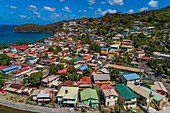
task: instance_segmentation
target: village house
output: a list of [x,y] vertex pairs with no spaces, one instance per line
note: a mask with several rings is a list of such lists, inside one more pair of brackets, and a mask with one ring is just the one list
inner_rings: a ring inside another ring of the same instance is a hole
[[135,73],[129,73],[127,74],[123,74],[119,75],[119,77],[122,83],[126,82],[128,85],[128,82],[133,82],[134,83],[136,81],[140,79],[139,75],[138,75]]
[[118,95],[114,88],[110,85],[103,85],[101,86],[102,92],[102,93],[104,101],[104,105],[107,106],[114,106],[116,102],[118,99]]
[[163,84],[163,83],[159,81],[155,81],[154,84],[155,85],[151,85],[151,89],[156,92],[160,94],[161,95],[167,96],[169,93],[166,88]]
[[148,107],[149,106],[152,99],[152,95],[148,92],[137,86],[131,84],[127,84],[127,86],[139,97],[137,98],[139,105],[140,103],[143,107],[144,106]]
[[157,110],[159,111],[162,110],[166,105],[167,107],[168,98],[164,97],[166,96],[161,95],[158,93],[157,93],[154,91],[142,86],[139,87],[141,88],[149,93],[151,93],[153,96],[153,98],[151,102],[151,106]]
[[58,105],[65,107],[76,107],[78,95],[78,92],[79,88],[77,87],[70,87],[62,86],[56,97],[56,98]]
[[47,89],[49,88],[45,89],[38,89],[34,90],[30,96],[34,99],[33,100],[41,103],[45,103],[43,102],[47,103],[51,102],[53,95],[53,89]]
[[28,49],[28,46],[26,45],[22,45],[18,46],[12,46],[8,47],[10,48],[10,51],[11,53],[24,52]]
[[108,48],[101,48],[101,50],[100,54],[103,55],[107,55],[108,53]]
[[110,84],[110,74],[94,74],[93,77],[94,83],[97,84]]
[[95,108],[99,106],[99,98],[95,89],[87,88],[85,89],[84,90],[80,92],[80,99],[81,103],[88,103],[88,106],[90,106],[90,108]]
[[137,103],[137,95],[133,92],[126,86],[119,83],[119,85],[118,83],[115,87],[117,92],[119,96],[119,100],[123,102],[126,109],[132,108],[130,109],[136,109]]
[[82,79],[73,85],[78,86],[80,87],[78,88],[91,88],[92,86],[90,77],[86,76],[82,77]]

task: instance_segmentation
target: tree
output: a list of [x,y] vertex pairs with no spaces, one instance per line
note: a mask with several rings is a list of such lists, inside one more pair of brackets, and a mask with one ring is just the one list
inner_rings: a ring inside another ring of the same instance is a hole
[[67,68],[67,72],[70,74],[76,73],[77,75],[77,69],[73,66],[71,66]]
[[164,74],[165,72],[161,66],[159,66],[158,69],[158,73],[160,74]]
[[2,73],[0,73],[0,89],[3,85],[3,84],[5,81]]
[[48,67],[50,67],[49,72],[49,74],[56,74],[57,72],[58,71],[64,69],[64,66],[62,64],[58,64],[58,65],[53,64]]
[[151,89],[151,86],[149,84],[145,84],[144,87],[147,87],[145,88]]
[[0,65],[3,66],[9,65],[10,61],[11,61],[10,57],[5,54],[0,54]]
[[32,73],[27,79],[28,83],[30,83],[34,86],[40,84],[41,82],[42,76],[43,78],[43,73],[41,72],[34,72],[36,73]]
[[83,76],[90,76],[91,74],[91,70],[87,68],[83,70]]
[[120,73],[118,69],[112,69],[110,73],[110,76],[112,80],[116,80],[118,77]]

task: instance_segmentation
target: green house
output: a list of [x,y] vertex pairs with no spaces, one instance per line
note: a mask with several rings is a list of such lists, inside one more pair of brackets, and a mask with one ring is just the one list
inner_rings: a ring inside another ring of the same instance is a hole
[[88,103],[91,108],[94,108],[99,106],[99,98],[95,89],[92,89],[88,88],[86,89],[85,89],[80,93],[81,103]]

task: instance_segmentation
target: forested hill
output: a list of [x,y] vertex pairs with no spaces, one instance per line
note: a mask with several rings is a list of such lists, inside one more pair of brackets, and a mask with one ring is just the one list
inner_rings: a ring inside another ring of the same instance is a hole
[[[74,20],[69,20],[71,21],[75,21],[83,28],[91,28],[108,29],[114,27],[119,27],[120,25],[123,27],[132,27],[132,23],[135,21],[147,22],[152,23],[157,22],[157,24],[153,24],[158,28],[160,29],[163,28],[170,28],[170,5],[166,7],[158,10],[144,11],[132,14],[122,14],[119,12],[112,14],[107,13],[106,15],[98,18],[86,18]],[[70,21],[60,21],[62,22],[58,22],[42,26],[33,24],[26,24],[18,26],[14,28],[14,32],[55,32],[59,30],[62,30],[63,24],[64,23]]]

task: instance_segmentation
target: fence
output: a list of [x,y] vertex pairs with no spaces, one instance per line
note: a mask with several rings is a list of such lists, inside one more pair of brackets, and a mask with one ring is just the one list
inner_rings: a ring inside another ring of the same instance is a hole
[[17,109],[23,110],[36,112],[51,113],[79,113],[76,111],[62,110],[61,109],[53,108],[44,107],[31,105],[18,103],[11,102],[6,100],[0,99],[0,104],[6,106]]

